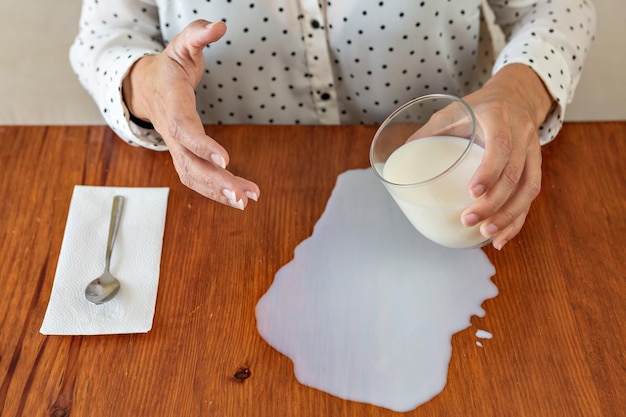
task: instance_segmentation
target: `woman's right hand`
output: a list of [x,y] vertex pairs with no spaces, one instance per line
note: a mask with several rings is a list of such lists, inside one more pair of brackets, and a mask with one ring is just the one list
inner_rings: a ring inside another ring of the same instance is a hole
[[213,23],[203,20],[196,20],[189,25],[180,33],[174,37],[162,53],[143,57],[134,64],[123,83],[123,95],[130,112],[136,117],[150,122],[161,135],[167,145],[177,172],[183,184],[208,198],[244,210],[249,198],[256,201],[260,193],[259,187],[253,182],[234,175],[226,169],[230,158],[227,151],[217,142],[205,133],[203,125],[196,109],[195,90],[204,71],[204,58],[202,52],[206,45],[219,40],[227,30],[224,22]]

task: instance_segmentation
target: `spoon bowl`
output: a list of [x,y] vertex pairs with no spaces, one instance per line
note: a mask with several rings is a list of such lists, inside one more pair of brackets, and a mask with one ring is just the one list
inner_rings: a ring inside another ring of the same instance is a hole
[[102,304],[114,298],[117,294],[121,286],[120,281],[109,273],[105,271],[101,277],[95,279],[89,283],[85,290],[85,295],[87,300],[95,304]]
[[117,295],[121,286],[120,281],[110,273],[110,261],[113,248],[116,238],[122,211],[124,199],[122,196],[115,196],[113,202],[110,222],[105,261],[105,268],[101,276],[91,281],[87,286],[85,290],[85,296],[87,300],[95,304],[101,304],[111,300]]

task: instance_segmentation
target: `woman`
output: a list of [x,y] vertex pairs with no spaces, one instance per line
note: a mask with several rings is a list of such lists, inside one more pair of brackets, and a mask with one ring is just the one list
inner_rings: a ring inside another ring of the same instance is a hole
[[470,227],[482,221],[481,232],[499,249],[519,232],[541,184],[541,145],[553,139],[561,127],[566,105],[572,99],[595,28],[595,9],[588,0],[488,1],[508,42],[498,56],[494,55],[490,33],[484,20],[481,0],[372,1],[250,0],[244,3],[231,0],[109,0],[84,0],[79,33],[69,53],[73,68],[98,105],[107,123],[128,143],[170,152],[181,182],[208,198],[242,209],[261,194],[257,184],[228,172],[228,152],[204,130],[203,123],[299,123],[304,124],[379,123],[400,104],[425,93],[444,92],[462,96],[473,108],[485,134],[485,158],[469,185],[469,193],[477,200],[461,214],[463,223]]

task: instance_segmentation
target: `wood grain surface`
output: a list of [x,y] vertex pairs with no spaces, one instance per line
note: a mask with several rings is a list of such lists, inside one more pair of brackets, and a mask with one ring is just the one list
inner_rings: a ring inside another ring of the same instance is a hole
[[[294,248],[312,233],[341,171],[368,166],[368,149],[376,127],[238,126],[207,126],[207,131],[230,151],[232,172],[258,182],[262,197],[242,212],[212,202],[181,185],[168,154],[127,146],[104,126],[0,126],[0,413],[1,417],[35,416],[238,416],[375,416],[400,415],[376,406],[346,401],[297,383],[290,360],[268,346],[256,331],[254,308],[259,298],[268,290],[278,269],[292,259]],[[567,123],[557,139],[544,147],[542,191],[531,210],[522,233],[500,252],[488,247],[483,249],[498,271],[493,279],[501,293],[483,304],[487,316],[472,319],[472,326],[452,337],[453,348],[446,387],[437,397],[403,416],[549,416],[618,417],[626,408],[626,123]],[[39,332],[51,291],[72,191],[75,184],[118,186],[170,186],[158,295],[153,330],[146,334],[102,336],[43,336]],[[479,328],[491,331],[495,337],[476,347],[474,332]]]

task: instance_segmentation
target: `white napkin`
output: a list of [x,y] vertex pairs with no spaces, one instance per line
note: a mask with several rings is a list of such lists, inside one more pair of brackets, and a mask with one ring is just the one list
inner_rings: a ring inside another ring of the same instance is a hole
[[[82,335],[144,333],[151,329],[155,308],[159,276],[161,252],[169,188],[142,188],[75,186],[68,214],[67,222],[50,299],[40,332],[49,335]],[[105,304],[95,305],[86,300],[84,291],[87,284],[102,273],[104,269],[106,247],[113,197],[121,194],[125,199],[117,236],[111,259],[110,272],[121,281],[121,288],[115,298]]]

